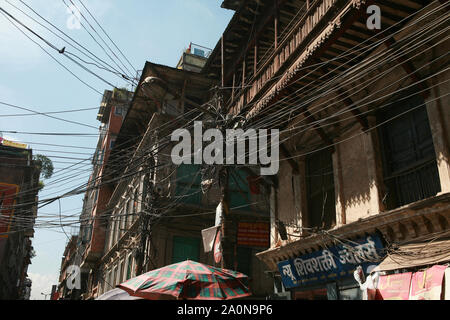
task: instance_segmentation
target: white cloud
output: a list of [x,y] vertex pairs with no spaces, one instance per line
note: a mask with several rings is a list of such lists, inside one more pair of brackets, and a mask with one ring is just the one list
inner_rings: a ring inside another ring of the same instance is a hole
[[[58,284],[58,280],[59,276],[57,275],[45,275],[34,273],[28,273],[29,277],[32,281],[31,293],[30,300],[43,300],[45,296],[40,293],[51,294],[52,286]],[[46,299],[51,299],[47,294]]]

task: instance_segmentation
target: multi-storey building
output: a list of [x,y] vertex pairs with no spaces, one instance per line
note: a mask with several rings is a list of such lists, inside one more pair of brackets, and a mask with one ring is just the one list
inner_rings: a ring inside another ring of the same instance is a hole
[[[78,283],[72,280],[72,285],[67,286],[67,281],[70,281],[72,272],[75,276],[79,274],[72,268],[75,264],[75,260],[78,254],[78,235],[72,235],[68,240],[63,255],[61,262],[59,281],[58,287],[53,290],[50,297],[52,301],[56,292],[57,299],[66,300],[73,300],[78,299],[81,292],[81,288],[77,288]],[[81,277],[80,280],[81,283]]]
[[[83,201],[83,207],[80,216],[80,228],[79,235],[76,240],[76,245],[73,247],[75,251],[71,255],[71,263],[80,267],[81,275],[81,288],[69,291],[70,299],[80,299],[82,294],[86,292],[90,274],[95,267],[104,249],[104,245],[106,229],[104,222],[109,214],[106,210],[105,206],[110,197],[114,183],[114,179],[104,174],[105,163],[107,162],[123,121],[128,109],[131,93],[124,89],[114,89],[113,91],[105,90],[98,113],[97,118],[101,123],[99,131],[100,131],[97,147],[92,159],[93,169],[87,185],[87,189]],[[63,288],[67,275],[61,275],[59,287],[60,292],[65,292]],[[72,239],[69,245],[75,240]],[[65,270],[61,269],[62,274]]]
[[[202,115],[202,104],[212,100],[214,82],[198,73],[155,64],[147,62],[108,163],[105,174],[120,177],[109,200],[106,211],[111,211],[104,251],[96,273],[92,276],[92,285],[89,291],[91,298],[104,293],[130,278],[150,270],[188,259],[214,265],[213,252],[205,252],[202,242],[202,231],[215,225],[216,208],[220,202],[221,196],[217,181],[206,191],[205,182],[209,180],[203,173],[204,166],[189,164],[174,165],[170,155],[174,144],[170,138],[173,131],[179,128],[192,129],[192,122]],[[271,280],[264,274],[263,265],[254,255],[269,245],[269,226],[268,201],[263,201],[264,195],[249,188],[247,172],[236,171],[234,181],[230,183],[231,212],[238,217],[234,222],[244,236],[253,228],[265,229],[267,233],[258,239],[242,237],[241,242],[234,241],[234,268],[250,275],[254,296],[263,298],[272,291]]]
[[[220,82],[229,115],[244,117],[248,128],[280,129],[280,168],[270,194],[271,248],[256,255],[267,265],[267,271],[273,275],[277,292],[288,290],[292,299],[360,299],[362,293],[353,275],[356,267],[361,264],[366,275],[378,264],[377,270],[389,273],[428,267],[435,263],[446,263],[449,259],[448,245],[450,210],[448,203],[450,195],[450,163],[449,132],[450,128],[448,52],[449,43],[445,35],[445,22],[448,18],[448,1],[386,0],[381,1],[347,0],[279,0],[275,1],[225,0],[221,6],[236,11],[204,68],[204,73]],[[383,260],[386,253],[390,254],[392,260]],[[400,257],[401,264],[393,262]]]
[[192,43],[190,43],[188,48],[182,54],[176,68],[188,71],[197,72],[201,72],[211,52],[211,49]]
[[34,235],[34,223],[37,216],[37,203],[38,199],[40,168],[33,159],[31,150],[25,145],[0,138],[0,299],[25,299],[29,297],[31,283],[27,276],[27,270],[34,253],[31,240]]

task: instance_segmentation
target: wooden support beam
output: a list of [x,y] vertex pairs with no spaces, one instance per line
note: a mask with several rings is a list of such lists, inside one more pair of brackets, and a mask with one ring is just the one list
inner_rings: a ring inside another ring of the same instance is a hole
[[149,64],[151,70],[157,78],[159,78],[165,81],[166,83],[167,81],[167,80],[164,76],[160,74],[156,68],[151,64]]
[[390,6],[381,3],[379,4],[383,17],[387,12],[389,18],[394,19],[394,16],[398,21],[398,17],[405,18],[411,14],[412,13],[411,10],[407,10],[407,11],[399,9],[395,9]]
[[224,37],[222,34],[221,41],[221,86],[223,87],[225,86],[225,82],[224,65]]
[[239,45],[232,42],[227,42],[227,45],[231,47],[235,48],[239,47],[237,46]]
[[[351,112],[355,117],[362,127],[364,131],[368,130],[369,126],[367,119],[364,117],[358,107],[355,106],[353,102],[349,97],[349,95],[346,91],[346,90],[342,88],[338,88],[337,91],[338,94],[343,97],[343,101],[345,105],[349,108]],[[332,67],[326,65],[326,64],[321,67],[323,68],[325,73],[328,73]],[[320,63],[321,59],[315,59],[317,63]]]
[[273,18],[275,13],[276,6],[280,7],[288,0],[274,0],[272,5],[267,7],[258,19],[259,22],[255,28],[255,32],[249,37],[244,37],[241,41],[239,46],[243,49],[232,58],[233,63],[230,67],[225,77],[225,81],[230,78],[236,67],[241,63],[250,47],[254,46],[257,39],[265,33],[266,29],[270,22],[274,23],[273,22]]
[[245,23],[243,24],[246,24],[250,26],[252,25],[252,23],[251,19],[246,18],[245,16],[242,16],[238,19],[243,22]]
[[262,44],[264,48],[264,49],[268,50],[267,49],[271,48],[273,43],[270,41],[266,41],[262,40],[262,38],[259,39],[259,43],[260,45]]
[[254,10],[250,7],[248,7],[247,10],[251,13],[256,16],[261,14],[261,12],[256,10]]
[[[308,111],[306,106],[304,106],[302,111],[305,118],[305,120],[308,124],[312,124],[313,127],[325,143],[331,146],[333,145],[333,140],[328,137],[326,133],[317,123],[317,121],[313,115]],[[296,92],[289,88],[285,89],[287,93],[294,96],[294,97],[297,96]]]
[[257,67],[258,53],[258,43],[256,40],[254,50],[254,72],[253,74],[255,75],[257,71]]
[[185,105],[186,89],[187,81],[187,77],[185,77],[183,82],[182,93],[181,91],[182,97],[182,98],[179,102],[179,111],[182,113],[180,114],[184,114]]
[[245,78],[246,64],[246,60],[244,59],[242,63],[242,82],[241,80],[242,89],[244,88],[245,84]]
[[281,150],[283,154],[286,158],[292,169],[294,174],[299,174],[299,167],[297,163],[293,160],[291,155],[290,153],[283,143],[281,145],[280,143]]
[[243,38],[243,37],[242,33],[231,31],[233,32],[230,32],[234,37],[239,38]]
[[355,106],[354,105],[353,101],[348,97],[348,93],[343,89],[340,88],[336,90],[338,91],[339,95],[343,96],[343,101],[345,105],[349,108],[350,108],[351,112],[355,117],[362,127],[365,132],[369,129],[369,125],[367,120],[361,113],[359,109]]
[[[353,24],[357,20],[366,15],[366,7],[374,3],[374,0],[368,0],[358,8],[352,8],[353,13],[346,16],[341,23],[340,27],[314,52],[314,57],[321,57],[335,41],[339,40],[343,41],[347,35],[347,31]],[[296,73],[290,80],[286,86],[276,95],[271,99],[270,104],[274,104],[278,101],[283,97],[284,93],[289,92],[287,89],[290,84],[307,79],[309,78],[305,76],[306,71],[301,73]],[[316,125],[317,132],[318,132],[322,139],[324,141],[330,145],[333,145],[332,139],[328,137],[323,129]],[[308,60],[303,66],[304,70],[305,69],[315,63],[313,58]],[[259,96],[257,94],[254,99],[255,99]],[[358,42],[354,43],[357,44]]]
[[235,77],[236,79],[235,74],[236,76],[235,72],[233,75],[232,87],[231,100],[234,101],[235,91]]
[[[314,52],[314,56],[319,57],[323,56],[330,46],[338,39],[342,40],[347,36],[346,32],[352,25],[356,21],[365,14],[365,11],[368,6],[374,3],[374,0],[367,0],[365,5],[361,6],[362,7],[343,22],[338,30],[319,48]],[[294,83],[300,78],[304,78],[304,73],[298,73],[291,79],[290,83]],[[313,59],[312,59],[308,62],[302,67],[304,68],[317,62]],[[345,34],[345,37],[342,36]],[[362,42],[357,42],[360,43]]]
[[[420,82],[416,85],[421,89],[421,94],[425,100],[427,99],[430,93],[427,84],[423,81],[421,81],[420,77],[415,73],[416,69],[410,60],[405,60],[407,59],[403,56],[399,56],[396,60],[410,77],[414,82]],[[396,43],[395,39],[392,36],[385,41],[385,44],[388,48],[395,45]],[[380,38],[380,34],[376,36]]]
[[309,124],[312,124],[313,127],[319,135],[324,142],[330,146],[334,145],[333,144],[333,141],[329,138],[325,132],[316,122],[317,121],[313,115],[305,108],[304,112],[303,113],[305,117],[305,121]]
[[347,29],[347,31],[344,37],[345,38],[347,38],[358,43],[369,42],[370,42],[369,37],[367,37],[356,31],[352,29]]

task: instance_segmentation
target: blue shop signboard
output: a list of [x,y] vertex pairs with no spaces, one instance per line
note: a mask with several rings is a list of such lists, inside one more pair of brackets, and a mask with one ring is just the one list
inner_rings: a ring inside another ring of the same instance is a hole
[[383,246],[380,238],[376,235],[371,235],[359,240],[349,242],[347,240],[345,245],[340,245],[301,256],[297,258],[284,261],[278,263],[278,267],[285,287],[290,288],[321,283],[352,275],[357,266],[361,265],[365,273],[367,273],[367,268],[371,265],[379,263],[383,256],[382,252]]

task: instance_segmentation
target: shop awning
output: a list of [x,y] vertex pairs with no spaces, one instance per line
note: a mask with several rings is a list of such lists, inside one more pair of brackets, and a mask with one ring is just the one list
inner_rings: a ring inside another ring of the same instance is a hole
[[384,261],[377,266],[373,271],[385,271],[409,268],[442,263],[450,262],[450,237],[446,237],[445,239],[429,239],[417,242],[400,245],[384,259]]

